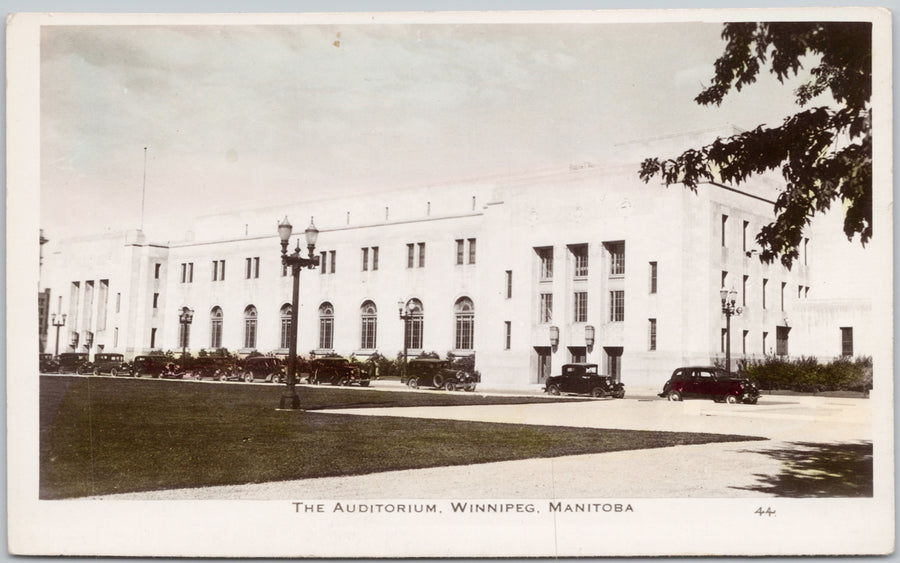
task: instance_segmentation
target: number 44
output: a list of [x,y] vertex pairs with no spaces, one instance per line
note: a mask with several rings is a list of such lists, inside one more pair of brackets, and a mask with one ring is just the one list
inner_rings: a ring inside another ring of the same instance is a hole
[[775,516],[776,511],[769,507],[764,508],[760,507],[753,512],[761,516]]

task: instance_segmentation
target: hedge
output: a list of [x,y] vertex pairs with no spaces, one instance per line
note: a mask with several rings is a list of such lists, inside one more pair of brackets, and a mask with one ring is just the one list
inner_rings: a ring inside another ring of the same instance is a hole
[[802,357],[795,359],[784,359],[778,356],[768,356],[762,360],[752,360],[739,362],[738,366],[741,374],[757,384],[763,390],[787,390],[801,392],[844,391],[856,391],[865,392],[872,388],[873,380],[872,357],[858,357],[854,359],[842,357],[822,365],[815,357]]

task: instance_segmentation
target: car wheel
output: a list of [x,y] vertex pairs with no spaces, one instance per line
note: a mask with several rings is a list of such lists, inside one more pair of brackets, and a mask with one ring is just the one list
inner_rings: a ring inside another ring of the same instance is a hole
[[218,380],[224,382],[228,380],[227,374],[223,374],[225,373],[219,375]]
[[100,375],[100,371],[98,367],[93,369],[93,375],[98,376]]
[[246,373],[243,378],[245,382],[250,383],[254,382],[254,377],[252,373]]
[[111,368],[110,373],[110,374],[112,377],[116,377],[118,372],[116,368]]
[[142,377],[141,376],[141,371],[139,370],[135,370],[133,373],[133,377],[138,378]]
[[476,387],[474,384],[473,384],[465,386],[465,391],[467,392],[474,392]]
[[342,386],[349,386],[350,384],[350,379],[346,377],[342,377],[339,381],[339,385]]
[[412,378],[408,380],[408,385],[410,388],[417,389],[418,387],[418,379],[416,378]]
[[445,390],[450,391],[455,391],[456,389],[456,385],[451,381],[447,381],[444,386]]
[[740,401],[736,395],[727,395],[725,398],[725,402],[728,404],[736,404]]
[[368,387],[370,384],[370,382],[368,381],[361,381],[360,384],[361,387]]
[[605,393],[603,389],[599,387],[596,387],[591,390],[591,396],[595,398],[599,398],[604,397]]
[[434,387],[439,389],[443,387],[444,385],[444,379],[442,375],[440,374],[435,374],[433,377],[433,385]]
[[670,401],[680,401],[682,400],[682,396],[680,392],[676,390],[670,390],[667,395],[667,399]]
[[560,395],[560,390],[558,386],[556,385],[550,385],[547,389],[548,394],[557,396]]
[[748,401],[748,404],[750,404],[754,405],[758,403],[758,398],[755,398]]

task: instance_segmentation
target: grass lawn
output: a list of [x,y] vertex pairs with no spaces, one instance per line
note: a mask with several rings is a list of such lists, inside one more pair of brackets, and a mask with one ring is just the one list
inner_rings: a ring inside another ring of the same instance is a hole
[[[125,492],[261,482],[370,473],[395,470],[718,442],[753,440],[760,438],[730,435],[575,428],[316,413],[275,411],[282,386],[208,384],[174,381],[76,377],[41,377],[40,396],[40,499],[55,499]],[[504,404],[549,401],[544,397],[483,397],[473,394],[431,392],[405,393],[364,389],[320,387],[298,387],[304,408],[476,404]]]

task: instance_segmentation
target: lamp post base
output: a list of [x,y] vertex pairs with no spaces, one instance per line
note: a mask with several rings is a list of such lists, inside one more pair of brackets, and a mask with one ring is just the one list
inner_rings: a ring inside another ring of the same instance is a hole
[[286,393],[281,396],[279,410],[298,410],[300,407],[300,399],[297,393],[293,391],[293,394]]

